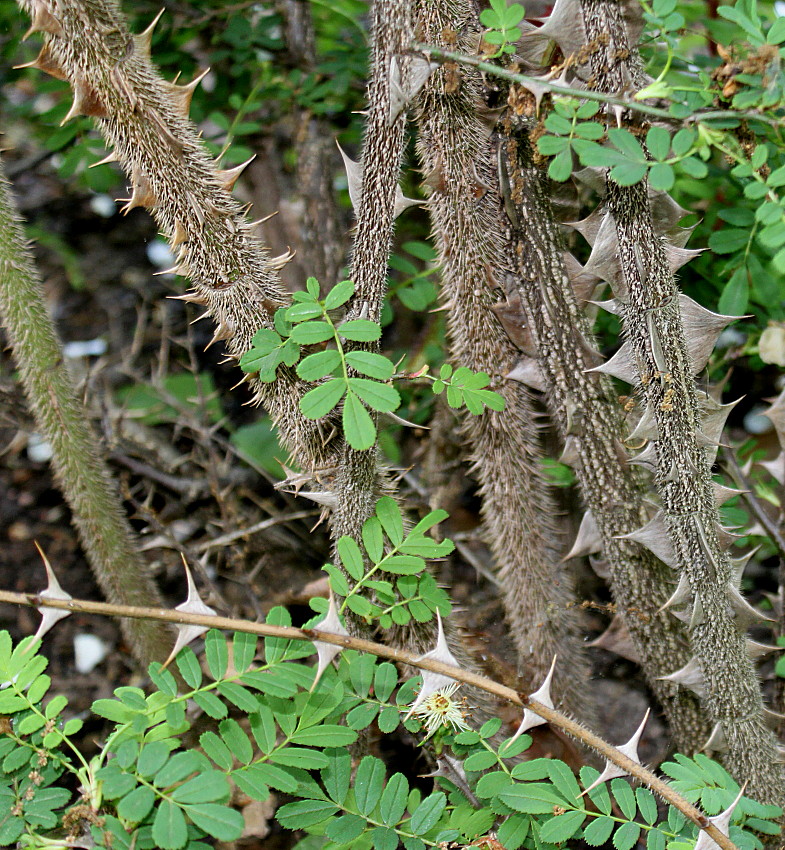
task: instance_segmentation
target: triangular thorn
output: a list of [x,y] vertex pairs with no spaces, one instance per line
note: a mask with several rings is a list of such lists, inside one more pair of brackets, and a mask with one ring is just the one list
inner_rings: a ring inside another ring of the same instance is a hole
[[63,67],[52,55],[48,44],[44,44],[37,57],[30,62],[18,65],[13,67],[14,69],[35,68],[59,80],[66,80],[67,76]]
[[164,13],[165,8],[161,8],[157,15],[144,31],[133,37],[137,50],[143,54],[148,60],[151,55],[152,40],[155,27]]
[[[47,557],[37,541],[33,541],[43,561],[47,575],[47,587],[37,595],[44,599],[69,600],[73,598],[62,589]],[[36,608],[43,618],[35,634],[36,639],[42,638],[55,624],[70,615],[71,611],[45,607]]]
[[[724,835],[728,837],[731,818],[736,806],[743,795],[746,788],[747,783],[745,782],[734,801],[725,811],[713,817],[708,818],[708,821]],[[704,829],[701,829],[693,850],[719,850],[719,846],[709,835]]]
[[22,38],[23,42],[32,35],[37,32],[42,32],[57,36],[63,36],[63,29],[60,22],[46,7],[40,0],[33,4],[32,22],[30,27],[25,33]]
[[209,67],[204,70],[188,84],[184,85],[177,85],[174,83],[167,84],[167,88],[175,101],[177,110],[183,118],[188,118],[192,99],[195,90],[199,84],[209,72]]
[[[409,719],[418,707],[429,697],[438,691],[456,684],[455,680],[448,676],[428,670],[421,670],[422,685],[416,698],[404,719]],[[430,659],[460,668],[459,663],[452,654],[447,644],[440,613],[437,608],[437,638],[436,647],[421,657],[421,660]]]
[[576,538],[572,547],[562,560],[563,563],[573,558],[582,557],[594,553],[601,552],[603,547],[603,539],[596,521],[590,509],[586,510],[583,516]]
[[[637,764],[641,764],[638,752],[638,745],[648,719],[650,714],[650,709],[647,709],[645,716],[636,731],[627,743],[618,747],[617,750]],[[583,790],[579,796],[583,796],[599,785],[612,779],[622,777],[629,774],[628,772],[611,761],[606,761],[605,768],[597,779]]]
[[[186,601],[175,607],[175,611],[206,616],[216,616],[216,611],[205,604],[201,598],[190,570],[184,556],[181,555],[186,574],[188,591]],[[186,624],[177,626],[178,633],[175,645],[163,666],[167,667],[183,647],[187,645],[208,630],[208,626]]]
[[232,191],[236,182],[243,172],[257,156],[254,153],[248,160],[232,168],[218,171],[219,180],[223,188],[228,192]]
[[[543,683],[538,690],[529,695],[529,700],[534,700],[552,709],[554,708],[551,693],[551,687],[557,656],[554,656],[550,669]],[[546,720],[528,708],[525,708],[522,720],[517,730],[510,740],[510,743],[532,728],[547,723]]]
[[697,659],[692,658],[686,665],[673,673],[665,676],[659,677],[661,680],[674,682],[692,691],[702,700],[707,695],[705,679]]
[[[329,595],[329,608],[324,618],[312,627],[331,634],[349,636],[348,632],[340,620],[334,596],[330,588]],[[313,691],[330,662],[342,651],[343,647],[319,641],[315,641],[318,657],[316,673],[310,691]]]
[[94,168],[115,162],[119,162],[119,159],[115,151],[111,151],[107,156],[100,160],[90,165],[89,168]]

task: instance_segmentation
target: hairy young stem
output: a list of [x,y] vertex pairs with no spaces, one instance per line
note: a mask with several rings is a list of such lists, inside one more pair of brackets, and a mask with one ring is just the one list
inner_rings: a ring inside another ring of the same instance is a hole
[[[519,358],[523,333],[519,304],[497,301],[492,289],[511,274],[505,253],[503,215],[488,119],[482,119],[482,89],[478,75],[462,75],[445,65],[431,76],[417,104],[418,150],[430,195],[429,206],[442,272],[442,298],[446,306],[453,363],[489,374],[492,387],[503,395],[507,404],[502,412],[487,411],[479,417],[464,412],[462,428],[480,487],[486,535],[497,565],[502,600],[518,652],[521,675],[530,687],[544,681],[555,654],[560,658],[554,681],[556,694],[565,711],[590,721],[594,711],[588,684],[589,672],[576,611],[568,605],[575,599],[571,576],[559,560],[564,541],[556,526],[558,512],[543,473],[541,440],[532,399],[526,387],[505,377]],[[454,44],[459,32],[466,41],[481,30],[471,3],[460,0],[427,0],[418,4],[418,33],[431,44]],[[514,341],[504,327],[521,335]]]
[[[745,631],[751,620],[760,619],[739,593],[734,569],[722,543],[722,529],[710,471],[718,441],[708,420],[720,405],[706,397],[702,405],[693,375],[697,369],[689,346],[695,341],[686,336],[681,305],[666,242],[654,229],[646,179],[630,187],[621,187],[606,177],[607,191],[604,220],[615,239],[609,247],[617,256],[622,271],[615,288],[624,331],[628,338],[647,411],[655,425],[656,484],[674,554],[674,566],[687,581],[691,598],[690,635],[695,656],[692,663],[700,677],[691,684],[702,692],[715,728],[712,738],[726,741],[728,767],[736,777],[748,782],[751,794],[762,801],[781,805],[785,800],[785,768],[778,760],[776,740],[765,724],[760,686],[746,648]],[[580,0],[587,40],[606,34],[606,46],[590,57],[598,89],[611,93],[627,86],[640,87],[642,76],[636,45],[630,44],[618,3],[607,0]],[[707,314],[694,332],[696,338],[710,337]]]
[[[69,506],[93,572],[103,592],[111,602],[140,606],[161,605],[162,599],[144,560],[137,550],[133,533],[126,519],[116,486],[98,448],[100,444],[89,424],[89,418],[79,398],[67,368],[53,322],[47,312],[42,288],[9,187],[0,168],[0,318],[7,332],[28,401],[42,435],[52,445],[52,464],[56,479]],[[123,620],[123,630],[137,658],[143,663],[166,658],[171,644],[171,631],[151,623]]]
[[[408,0],[375,0],[372,11],[372,54],[367,117],[361,163],[361,180],[350,276],[355,286],[354,295],[348,306],[347,319],[363,318],[379,322],[386,289],[387,265],[392,242],[395,217],[401,212],[402,199],[398,184],[406,136],[406,104],[396,100],[396,93],[406,91],[411,73],[411,58],[406,55],[413,36],[412,5]],[[360,540],[363,523],[372,515],[379,496],[392,489],[381,468],[376,445],[367,451],[357,451],[346,444],[334,485],[336,504],[330,519],[334,538],[347,535]],[[405,626],[393,625],[385,635],[391,645],[425,653],[436,644],[436,621],[421,623],[413,620]],[[474,664],[459,632],[448,619],[445,630],[454,655],[467,667]],[[475,693],[475,720],[481,723],[493,712],[493,706],[483,693]],[[378,344],[362,348],[378,351]]]
[[[347,308],[347,319],[365,318],[378,323],[386,291],[387,265],[393,237],[396,197],[405,142],[406,120],[405,110],[392,114],[393,75],[396,68],[400,84],[408,75],[408,63],[401,57],[413,37],[410,4],[405,0],[375,0],[372,7],[371,77],[369,82],[367,118],[361,160],[361,177],[350,276],[355,286],[355,293]],[[330,520],[334,536],[347,535],[359,539],[363,522],[371,516],[383,485],[376,446],[366,451],[357,451],[346,444],[335,484],[337,503]],[[347,343],[346,349],[361,347],[378,352],[378,344]]]
[[197,626],[296,640],[316,641],[372,654],[400,664],[441,674],[519,706],[524,706],[577,739],[646,785],[703,830],[724,850],[737,850],[736,845],[707,820],[705,815],[686,800],[667,783],[602,739],[562,713],[479,674],[429,658],[420,658],[415,653],[351,636],[336,634],[309,628],[305,629],[175,611],[119,605],[75,599],[64,600],[43,598],[32,594],[15,593],[0,590],[0,602],[36,608],[47,608]]

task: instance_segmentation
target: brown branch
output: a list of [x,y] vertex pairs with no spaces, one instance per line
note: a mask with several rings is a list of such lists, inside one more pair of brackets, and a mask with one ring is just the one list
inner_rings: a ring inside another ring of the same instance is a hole
[[317,629],[280,626],[218,616],[207,616],[171,610],[128,606],[78,599],[49,599],[33,594],[0,591],[0,602],[34,608],[49,608],[110,616],[168,622],[178,625],[192,625],[287,639],[317,641],[372,654],[395,662],[444,675],[530,710],[550,723],[560,728],[647,786],[705,832],[723,850],[738,850],[735,844],[715,827],[702,812],[688,802],[666,782],[578,723],[555,710],[485,676],[403,650],[355,637],[324,632]]

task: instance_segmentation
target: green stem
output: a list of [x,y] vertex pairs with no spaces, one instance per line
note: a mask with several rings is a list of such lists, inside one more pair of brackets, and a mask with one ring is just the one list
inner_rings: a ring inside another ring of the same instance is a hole
[[[36,420],[37,428],[52,447],[52,464],[56,479],[72,511],[74,520],[93,572],[103,593],[110,601],[122,604],[159,606],[162,600],[146,563],[137,550],[134,535],[125,516],[116,485],[101,455],[99,439],[90,426],[90,416],[79,397],[66,364],[53,322],[46,309],[42,287],[5,177],[0,169],[0,319],[6,328],[28,402]],[[170,641],[168,630],[159,626],[124,621],[123,628],[138,659],[143,662],[165,658]]]

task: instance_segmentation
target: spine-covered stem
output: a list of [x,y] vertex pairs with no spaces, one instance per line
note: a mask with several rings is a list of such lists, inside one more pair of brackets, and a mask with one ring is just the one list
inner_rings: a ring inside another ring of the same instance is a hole
[[[131,34],[118,4],[112,0],[79,0],[61,4],[51,0],[19,0],[32,17],[32,30],[44,34],[44,45],[33,65],[71,84],[75,100],[67,118],[82,114],[94,117],[116,160],[128,175],[132,194],[125,211],[138,206],[148,208],[177,256],[176,272],[191,279],[194,289],[181,298],[204,306],[217,325],[213,342],[225,341],[230,354],[237,359],[247,351],[258,328],[270,325],[275,310],[291,301],[280,282],[279,271],[290,257],[272,258],[253,234],[255,225],[247,220],[239,203],[229,194],[243,167],[222,171],[210,155],[188,115],[191,97],[199,78],[186,86],[164,81],[150,60],[151,29],[139,35]],[[262,384],[254,375],[250,379],[258,400],[268,408],[288,449],[304,470],[334,467],[341,439],[330,421],[310,421],[301,414],[296,402],[311,386],[297,378],[293,371],[280,366],[276,381]]]
[[[133,534],[125,517],[117,489],[100,454],[99,443],[67,369],[53,323],[46,309],[42,286],[5,178],[0,169],[0,315],[11,345],[26,395],[39,429],[52,448],[52,465],[59,485],[69,505],[84,548],[99,585],[109,602],[127,605],[161,607],[162,600],[147,565],[136,548]],[[151,622],[123,620],[123,630],[137,658],[143,663],[164,659],[171,649],[172,635],[168,628]]]
[[[368,89],[368,107],[361,162],[361,178],[350,272],[356,290],[347,308],[347,319],[365,318],[378,323],[386,293],[387,267],[394,232],[395,205],[406,134],[406,111],[401,109],[396,116],[391,111],[394,72],[401,83],[408,74],[408,61],[404,61],[403,55],[413,36],[410,5],[407,0],[375,0],[372,7],[371,72]],[[377,447],[358,452],[346,443],[335,486],[337,502],[331,518],[331,526],[335,538],[345,534],[360,540],[362,524],[372,515],[383,486]],[[378,352],[379,344],[347,343],[347,351],[353,346]]]
[[[606,215],[615,228],[623,280],[617,296],[624,331],[631,344],[637,366],[640,392],[657,427],[655,478],[679,572],[686,577],[691,595],[690,636],[709,714],[716,725],[713,738],[727,743],[729,769],[740,782],[748,781],[750,793],[762,801],[781,805],[785,800],[785,768],[778,761],[776,740],[764,723],[760,686],[746,648],[745,631],[755,613],[739,594],[733,568],[721,540],[722,530],[710,471],[717,444],[704,430],[705,410],[701,410],[678,292],[663,239],[654,231],[646,181],[624,188],[607,179]],[[601,0],[582,0],[584,24],[589,41],[601,32],[608,35],[607,47],[591,58],[598,89],[616,92],[623,82],[639,78],[639,61],[635,45],[629,45],[618,3]],[[694,330],[709,336],[708,327]]]
[[581,553],[601,550],[609,565],[610,585],[615,604],[627,627],[647,681],[664,708],[676,745],[691,752],[706,741],[710,728],[695,696],[660,678],[690,659],[687,641],[680,624],[661,610],[669,598],[670,570],[656,556],[625,536],[636,532],[647,520],[639,478],[628,462],[622,439],[624,432],[619,407],[608,378],[588,371],[599,363],[588,322],[578,304],[561,247],[561,242],[541,173],[533,166],[526,132],[513,132],[509,129],[500,139],[500,170],[504,178],[513,249],[519,272],[519,292],[538,353],[537,362],[548,390],[549,406],[566,442],[565,458],[574,466],[588,512],[582,530],[589,533],[579,538]]
[[[479,110],[483,107],[481,81],[477,73],[461,73],[449,65],[433,73],[418,103],[418,151],[430,193],[429,206],[442,275],[442,298],[446,308],[453,363],[490,374],[492,387],[504,396],[506,404],[502,412],[487,411],[480,417],[464,414],[462,427],[480,488],[486,535],[499,571],[499,586],[524,679],[530,686],[544,681],[554,655],[559,656],[554,683],[555,692],[565,710],[590,722],[594,710],[588,688],[588,665],[582,645],[571,577],[559,560],[563,542],[556,525],[558,511],[543,474],[541,441],[531,394],[522,384],[504,378],[514,367],[521,352],[506,331],[501,319],[524,334],[514,303],[498,302],[493,288],[511,275],[504,244],[505,228],[491,133]],[[418,4],[419,36],[430,44],[452,48],[459,36],[466,43],[481,30],[471,3],[460,0],[427,0]]]

